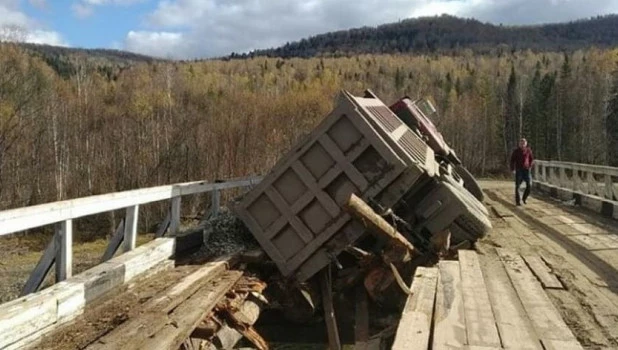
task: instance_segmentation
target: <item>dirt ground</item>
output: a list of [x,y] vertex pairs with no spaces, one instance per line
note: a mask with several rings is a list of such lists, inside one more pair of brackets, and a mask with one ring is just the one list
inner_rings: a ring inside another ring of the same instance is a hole
[[618,253],[618,223],[548,197],[533,194],[527,205],[519,207],[513,205],[513,187],[510,182],[504,183],[491,183],[484,186],[487,194],[486,205],[491,212],[494,229],[488,237],[476,244],[476,248],[481,256],[481,263],[490,263],[496,254],[495,247],[504,247],[524,255],[538,255],[544,260],[565,287],[564,289],[546,289],[547,294],[581,344],[587,349],[618,349]]

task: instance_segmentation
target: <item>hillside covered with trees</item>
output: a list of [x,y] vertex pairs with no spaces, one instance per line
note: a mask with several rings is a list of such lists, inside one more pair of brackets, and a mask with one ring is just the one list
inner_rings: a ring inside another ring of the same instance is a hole
[[278,48],[259,50],[246,54],[232,54],[230,58],[244,58],[249,56],[290,57],[310,57],[323,56],[336,57],[360,54],[430,53],[457,54],[463,49],[469,49],[476,53],[489,53],[498,54],[506,52],[528,49],[538,52],[545,51],[571,51],[592,46],[603,47],[613,47],[618,45],[618,15],[608,15],[565,23],[549,24],[530,26],[507,26],[484,23],[474,19],[467,19],[446,15],[408,19],[395,23],[386,24],[375,27],[366,27],[327,33],[290,43]]
[[[357,95],[369,87],[388,104],[404,95],[432,98],[441,115],[436,123],[467,166],[478,176],[508,173],[507,159],[520,134],[528,138],[537,158],[618,166],[618,50],[592,48],[569,53],[520,51],[498,55],[481,55],[468,52],[457,55],[358,55],[353,57],[300,59],[260,58],[241,60],[215,60],[196,62],[137,62],[109,74],[92,60],[74,58],[69,74],[61,74],[43,58],[15,44],[1,44],[0,49],[0,210],[83,196],[198,179],[213,180],[265,173],[300,137],[312,129],[331,109],[340,90],[346,89]],[[148,222],[148,210],[143,217]]]

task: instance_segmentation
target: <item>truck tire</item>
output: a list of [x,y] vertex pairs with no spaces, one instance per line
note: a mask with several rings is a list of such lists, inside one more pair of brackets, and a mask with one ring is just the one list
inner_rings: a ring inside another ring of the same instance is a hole
[[471,210],[459,216],[452,224],[449,228],[451,232],[451,243],[456,244],[466,240],[473,242],[486,236],[492,227],[492,226],[486,216],[474,210]]
[[480,202],[462,187],[448,183],[452,187],[461,195],[459,197],[465,209],[465,211],[457,217],[449,227],[451,231],[451,242],[454,244],[467,240],[473,242],[481,238],[485,237],[492,228],[491,222],[488,217],[488,212],[484,205]]
[[482,202],[484,198],[484,194],[481,188],[475,179],[472,175],[464,166],[460,164],[455,166],[455,171],[463,180],[464,184],[464,188],[470,192],[475,198]]
[[479,211],[487,216],[489,212],[482,202],[479,200],[469,191],[464,187],[455,179],[450,176],[445,176],[441,179],[446,182],[450,185],[455,188],[458,193],[460,198],[464,200],[467,206],[470,206],[479,210]]

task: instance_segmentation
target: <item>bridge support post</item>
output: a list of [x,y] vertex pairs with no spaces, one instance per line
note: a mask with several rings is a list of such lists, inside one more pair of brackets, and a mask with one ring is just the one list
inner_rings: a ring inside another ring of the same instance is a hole
[[135,205],[126,208],[126,212],[124,228],[123,251],[127,252],[134,249],[136,246],[137,229],[138,219],[138,215],[139,205]]
[[72,276],[72,220],[66,220],[57,224],[56,233],[54,238],[56,243],[56,256],[55,260],[56,272],[56,282],[64,281]]

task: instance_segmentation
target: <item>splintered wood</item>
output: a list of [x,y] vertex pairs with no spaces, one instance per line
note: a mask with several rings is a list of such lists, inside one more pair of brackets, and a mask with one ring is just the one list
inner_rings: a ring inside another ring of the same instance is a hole
[[144,303],[138,313],[86,348],[90,350],[105,349],[183,349],[187,350],[207,348],[222,348],[211,343],[215,338],[227,348],[234,346],[244,336],[251,341],[257,349],[265,350],[269,347],[253,327],[259,315],[263,303],[261,294],[266,285],[257,279],[244,276],[242,271],[229,270],[230,265],[236,261],[236,256],[225,256],[205,265]]
[[[459,250],[459,261],[442,261],[435,267],[418,267],[414,276],[411,287],[412,292],[405,305],[393,344],[394,349],[583,349],[545,293],[544,288],[559,288],[548,268],[539,257],[530,256],[522,257],[513,252],[497,249],[499,258],[483,257],[482,265],[476,252],[469,250]],[[537,271],[533,274],[526,262]]]

